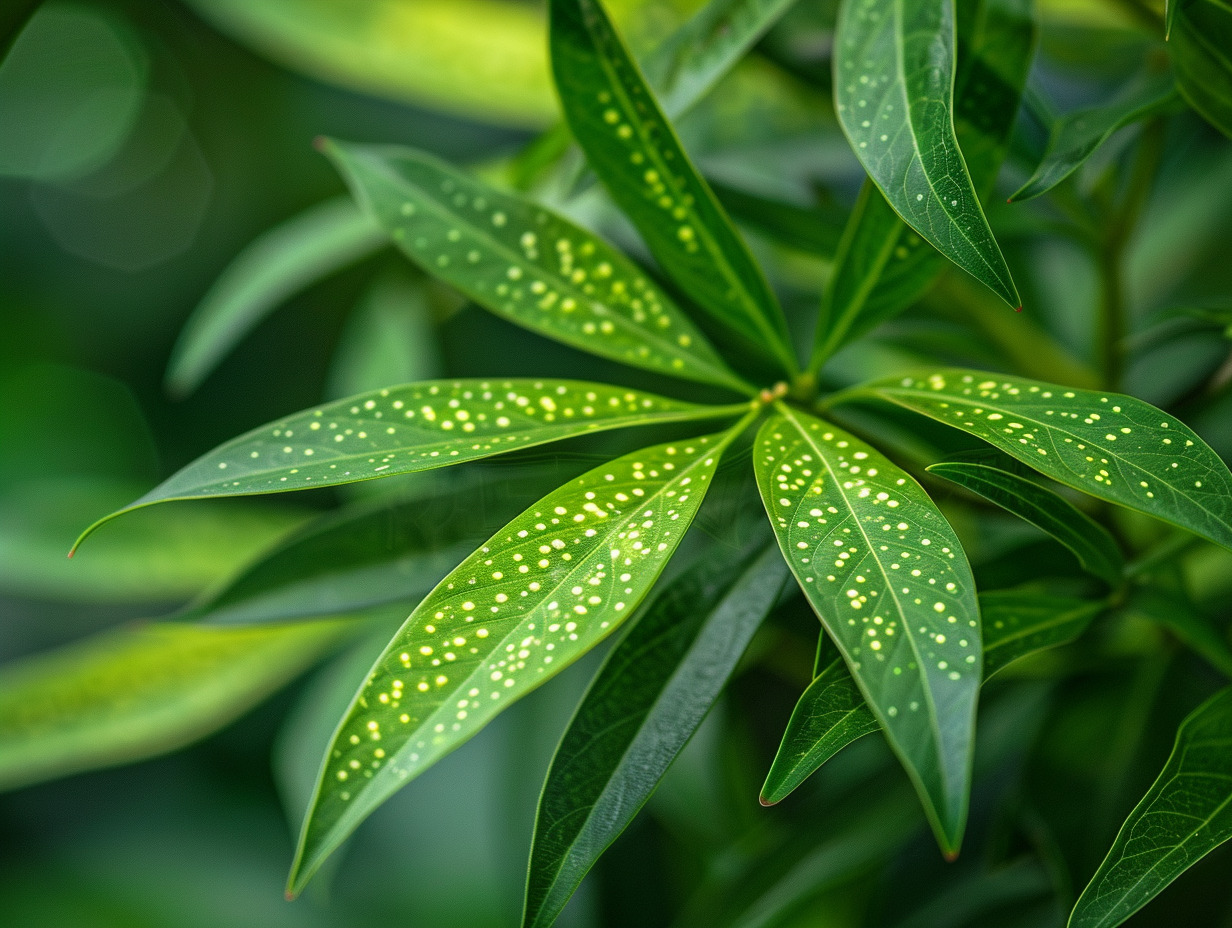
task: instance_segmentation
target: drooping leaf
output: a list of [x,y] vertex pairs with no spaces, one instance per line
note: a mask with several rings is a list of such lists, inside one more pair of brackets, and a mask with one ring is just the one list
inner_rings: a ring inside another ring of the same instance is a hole
[[531,202],[496,189],[429,156],[410,149],[329,142],[325,146],[357,196],[410,258],[490,311],[541,334],[589,352],[657,372],[750,392],[751,388],[730,372],[691,320],[633,262],[589,232]]
[[1173,18],[1170,39],[1168,46],[1180,93],[1193,108],[1212,125],[1227,136],[1232,137],[1232,6],[1225,0],[1177,0],[1169,14]]
[[[902,221],[871,182],[866,182],[847,225],[835,259],[835,271],[823,296],[812,365],[814,370],[839,348],[894,316],[921,297],[945,267],[945,258]],[[959,0],[956,6],[959,59],[955,85],[955,132],[975,188],[981,198],[988,196],[1003,159],[1032,58],[1035,30],[1030,0]]]
[[846,0],[840,8],[835,40],[835,102],[839,120],[860,162],[896,212],[924,239],[1015,308],[1021,303],[1004,259],[988,225],[955,135],[953,91],[955,75],[955,27],[953,2],[913,3],[902,0]]
[[404,499],[371,501],[330,514],[296,531],[190,607],[189,614],[213,623],[271,622],[359,610],[385,603],[418,601],[496,525],[521,511],[542,495],[544,479],[535,473],[529,477],[503,475],[500,481],[479,478],[462,481],[458,487],[426,488]]
[[640,603],[670,558],[701,503],[724,447],[741,430],[739,425],[727,433],[642,449],[596,468],[548,495],[507,525],[446,577],[412,613],[362,684],[326,756],[290,879],[290,889],[297,892],[345,837],[398,788],[479,731],[498,712],[570,664],[615,629]]
[[167,389],[178,396],[193,392],[228,352],[278,305],[301,289],[386,246],[388,237],[378,224],[356,207],[348,196],[325,201],[267,231],[241,251],[210,288],[185,325],[173,351],[166,376]]
[[1114,539],[1105,529],[1062,497],[1037,482],[992,463],[961,460],[944,462],[928,466],[929,472],[959,485],[1029,522],[1048,534],[1071,551],[1086,570],[1115,588],[1120,583],[1123,564],[1123,557]]
[[[837,658],[827,662],[796,704],[761,792],[761,800],[766,806],[781,801],[822,765],[849,744],[880,728],[843,661]],[[984,681],[1012,662],[1043,649],[1067,643],[1077,637],[1106,606],[1105,602],[1011,590],[986,593],[979,596],[984,640]]]
[[77,543],[105,522],[125,512],[164,501],[257,494],[336,485],[437,468],[588,433],[643,424],[696,420],[745,412],[746,406],[722,407],[699,406],[608,385],[575,381],[521,379],[437,381],[386,388],[295,414],[231,440],[196,460],[135,502],[89,526]]
[[975,714],[982,663],[979,611],[971,571],[959,541],[941,513],[912,478],[870,446],[830,424],[781,404],[756,436],[755,466],[764,502],[785,557],[841,654],[917,789],[944,851],[955,854],[960,844],[966,818]]
[[1177,419],[1136,398],[966,370],[952,369],[910,377],[889,379],[868,385],[871,393],[979,437],[1054,480],[1099,498],[1160,518],[1223,545],[1232,548],[1232,474],[1216,454],[1194,432]]
[[1032,177],[1011,197],[1011,201],[1024,201],[1043,194],[1065,179],[1079,167],[1116,131],[1171,107],[1176,99],[1175,83],[1170,73],[1154,76],[1138,85],[1116,102],[1075,112],[1060,118],[1053,125],[1047,151]]
[[1180,726],[1173,751],[1158,779],[1125,821],[1110,851],[1077,902],[1068,922],[1070,928],[1115,928],[1152,899],[1182,873],[1216,847],[1232,838],[1232,705],[1232,689],[1225,689],[1198,707]]
[[788,373],[796,369],[780,307],[761,271],[708,185],[690,162],[673,129],[598,0],[550,0],[550,43],[552,66],[566,121],[594,170],[615,201],[635,225],[664,270],[709,313],[753,343],[773,353]]
[[607,659],[576,712],[556,752],[540,800],[530,862],[523,926],[550,926],[592,865],[640,811],[673,760],[696,730],[724,686],[753,635],[779,595],[788,574],[779,551],[771,545],[743,567],[732,553],[705,561],[658,595]]
[[165,623],[116,630],[5,667],[0,675],[0,788],[6,789],[75,772],[146,758],[178,748],[222,727],[300,673],[343,638],[357,623],[337,620],[253,628],[227,628]]

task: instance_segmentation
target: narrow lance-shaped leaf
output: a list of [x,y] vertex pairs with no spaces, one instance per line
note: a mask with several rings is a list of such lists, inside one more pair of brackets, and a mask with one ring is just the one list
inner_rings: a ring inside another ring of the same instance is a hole
[[867,385],[873,394],[973,434],[1051,478],[1096,497],[1160,518],[1225,546],[1232,547],[1232,475],[1221,459],[1190,429],[1175,418],[1136,398],[960,369],[951,369],[917,376],[889,379]]
[[[802,695],[791,716],[761,793],[762,804],[769,805],[782,801],[824,763],[848,745],[880,728],[842,659],[829,660]],[[1017,591],[998,591],[979,595],[984,639],[984,681],[1015,660],[1043,649],[1066,643],[1077,637],[1106,606],[1106,602]]]
[[550,0],[550,47],[554,74],[566,121],[594,170],[615,201],[635,225],[664,270],[715,318],[774,354],[788,372],[796,369],[781,310],[764,276],[710,188],[690,162],[672,128],[598,0]]
[[264,233],[242,251],[217,279],[188,320],[174,348],[166,377],[167,388],[176,395],[185,395],[196,389],[226,353],[283,301],[301,289],[386,246],[389,238],[382,228],[345,196],[320,203]]
[[1115,587],[1120,583],[1123,564],[1123,557],[1114,539],[1105,529],[1062,497],[1032,480],[993,464],[963,460],[942,462],[927,468],[928,472],[957,484],[1029,522],[1048,534],[1071,551],[1086,570]]
[[1165,0],[1165,41],[1170,39],[1172,29],[1175,22],[1176,12],[1182,0]]
[[87,528],[78,543],[105,522],[124,512],[163,501],[258,494],[328,486],[433,469],[592,432],[659,422],[675,422],[738,414],[748,408],[699,406],[608,385],[575,381],[573,380],[436,381],[386,388],[295,414],[229,441],[193,462],[138,500]]
[[290,879],[290,890],[297,893],[326,858],[365,817],[404,784],[478,732],[495,714],[570,664],[616,628],[640,603],[674,552],[703,499],[724,447],[741,431],[739,426],[726,433],[642,449],[596,468],[548,495],[507,525],[446,577],[419,605],[387,647],[360,688],[327,753]]
[[734,553],[708,560],[660,593],[627,635],[610,654],[579,707],[556,752],[540,800],[529,868],[524,926],[550,926],[599,856],[625,829],[650,796],[673,760],[696,730],[727,681],[748,644],[781,591],[789,573],[778,550],[771,545],[742,569]]
[[225,725],[301,672],[342,639],[356,623],[336,620],[253,628],[225,628],[165,623],[114,631],[4,667],[0,677],[0,790],[75,772],[142,759],[178,748]]
[[1232,137],[1232,4],[1225,0],[1178,0],[1173,5],[1175,9],[1169,51],[1180,93],[1201,116],[1226,136]]
[[1004,259],[988,225],[955,135],[953,105],[955,58],[955,26],[952,0],[924,3],[901,0],[846,0],[840,8],[835,41],[835,100],[839,120],[859,160],[895,211],[931,245],[1015,307],[1021,303]]
[[869,445],[819,419],[782,405],[757,434],[755,465],[764,502],[785,557],[846,662],[917,789],[944,851],[956,854],[965,827],[977,696],[982,664],[979,612],[970,566],[953,530],[916,481]]
[[499,190],[428,155],[403,147],[354,145],[327,140],[324,145],[360,201],[413,261],[490,311],[517,324],[581,350],[661,373],[749,392],[753,389],[730,371],[686,314],[634,263],[592,233],[533,202]]
[[1118,130],[1169,108],[1177,98],[1174,81],[1169,73],[1146,80],[1117,102],[1072,113],[1058,119],[1052,128],[1047,150],[1040,164],[1030,179],[1010,197],[1011,202],[1027,200],[1045,193],[1069,176]]
[[[835,260],[835,272],[823,296],[812,364],[814,371],[839,348],[892,317],[922,296],[945,266],[945,259],[902,220],[871,182],[866,182],[849,220]],[[1004,156],[1030,65],[1036,35],[1030,0],[959,0],[955,7],[957,15],[958,62],[954,94],[956,135],[976,192],[982,198],[989,194]]]
[[1158,779],[1125,821],[1108,855],[1077,902],[1068,922],[1070,928],[1116,928],[1201,858],[1232,837],[1232,713],[1232,689],[1225,689],[1197,708],[1180,726],[1173,751]]

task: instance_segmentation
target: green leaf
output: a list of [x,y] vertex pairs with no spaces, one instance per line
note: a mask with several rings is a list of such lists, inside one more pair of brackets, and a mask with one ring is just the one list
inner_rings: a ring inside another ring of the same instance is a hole
[[[760,795],[764,806],[780,802],[831,757],[856,740],[880,728],[842,659],[829,660],[801,697],[793,711]],[[1106,606],[1105,602],[1011,590],[981,594],[979,598],[984,638],[984,681],[1018,658],[1074,640]]]
[[789,373],[796,369],[781,310],[764,276],[710,188],[691,163],[675,133],[598,0],[550,0],[550,46],[553,70],[566,121],[594,170],[618,206],[629,216],[663,269],[710,314],[754,344],[771,351]]
[[848,214],[840,205],[820,204],[807,207],[770,198],[755,193],[712,181],[711,185],[719,199],[732,216],[778,244],[824,258],[834,257]]
[[[823,296],[812,364],[814,371],[839,348],[891,318],[922,296],[946,265],[943,257],[902,221],[869,180],[862,189],[836,255],[834,274]],[[1035,31],[1030,0],[960,0],[956,7],[959,56],[955,87],[955,130],[975,189],[983,198],[989,194],[1005,153],[1032,57]]]
[[1188,646],[1227,676],[1232,676],[1232,652],[1225,637],[1193,602],[1183,584],[1172,577],[1172,583],[1155,576],[1153,584],[1134,591],[1129,602],[1130,607],[1147,618],[1171,630]]
[[1232,137],[1232,5],[1226,0],[1178,0],[1169,14],[1173,18],[1169,50],[1179,91],[1189,104],[1205,119],[1225,135]]
[[1136,398],[960,369],[950,369],[912,377],[886,379],[864,388],[883,398],[975,435],[1052,479],[1096,497],[1151,515],[1232,548],[1232,477],[1223,461],[1191,430],[1175,418]]
[[1114,539],[1105,529],[1062,497],[1035,481],[993,464],[973,461],[949,461],[928,466],[929,472],[959,485],[1025,520],[1048,534],[1071,551],[1086,570],[1114,587],[1120,585],[1123,566],[1123,557]]
[[556,490],[506,526],[447,576],[410,616],[365,679],[326,756],[289,881],[291,891],[298,892],[324,860],[364,818],[405,783],[478,732],[499,711],[563,669],[616,629],[643,599],[670,558],[700,505],[725,447],[741,430],[743,423],[726,433],[642,449],[596,468]]
[[763,499],[785,557],[845,661],[918,791],[943,850],[956,854],[966,821],[972,747],[982,658],[979,613],[970,566],[953,530],[917,482],[872,447],[829,424],[781,404],[756,437],[755,466]]
[[228,628],[162,623],[111,631],[61,649],[5,666],[0,678],[0,788],[7,789],[75,772],[147,758],[183,746],[225,725],[289,681],[337,644],[356,624],[338,620],[251,628]]
[[1043,194],[1065,179],[1080,166],[1116,131],[1172,107],[1176,99],[1175,82],[1170,74],[1152,76],[1138,85],[1116,102],[1075,112],[1059,118],[1053,125],[1047,149],[1041,162],[1030,179],[1010,197],[1010,201],[1024,201]]
[[231,349],[278,305],[301,289],[386,246],[388,239],[384,231],[346,196],[322,202],[262,234],[235,257],[211,287],[188,320],[174,348],[166,376],[166,388],[178,397],[193,392]]
[[1080,897],[1069,919],[1069,928],[1112,928],[1121,924],[1203,856],[1232,837],[1232,695],[1232,689],[1225,689],[1198,707],[1180,726],[1173,751],[1160,775],[1124,823],[1108,855]]
[[847,0],[841,5],[835,40],[835,101],[839,120],[860,162],[894,209],[921,237],[1015,308],[1021,303],[1004,259],[984,215],[955,134],[953,96],[955,64],[955,26],[952,0],[929,3],[909,3],[904,0]]
[[540,799],[529,867],[524,926],[550,926],[601,853],[623,832],[650,796],[673,760],[696,730],[727,681],[756,630],[776,600],[789,574],[778,549],[771,545],[742,569],[735,552],[709,559],[671,584],[652,601],[627,635],[611,652],[576,712],[556,752]]
[[388,388],[297,413],[231,440],[193,462],[141,498],[88,527],[76,544],[104,523],[125,512],[164,501],[247,495],[329,486],[433,469],[588,433],[645,424],[686,421],[739,414],[748,408],[699,406],[613,386],[574,380],[516,380],[433,381]]
[[694,324],[634,263],[593,234],[525,199],[499,191],[424,154],[405,148],[330,143],[325,146],[357,196],[413,261],[494,313],[541,334],[583,350],[652,371],[753,393],[752,389],[729,370]]
[[1181,4],[1181,0],[1164,0],[1165,12],[1165,41],[1169,40],[1175,21],[1177,9]]

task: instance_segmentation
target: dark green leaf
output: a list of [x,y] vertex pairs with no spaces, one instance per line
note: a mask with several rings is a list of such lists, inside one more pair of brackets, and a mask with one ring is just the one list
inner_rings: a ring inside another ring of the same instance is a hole
[[384,247],[388,241],[387,233],[346,196],[323,202],[264,233],[237,255],[208,291],[187,322],[177,342],[165,377],[168,390],[182,396],[196,389],[228,351],[283,301],[303,288]]
[[952,461],[935,464],[927,468],[928,472],[957,484],[1005,509],[1041,529],[1070,550],[1078,559],[1085,569],[1113,587],[1119,586],[1124,560],[1115,541],[1107,531],[1062,497],[1036,482],[995,465],[970,461]]
[[411,259],[482,306],[515,323],[579,349],[653,371],[748,392],[752,389],[729,371],[702,334],[668,296],[630,260],[590,232],[525,199],[498,190],[431,157],[411,149],[326,142],[326,148],[359,199]]
[[755,462],[760,489],[782,550],[813,607],[843,655],[865,697],[916,786],[944,851],[955,854],[960,844],[966,818],[976,704],[982,664],[979,612],[969,564],[953,530],[916,481],[869,445],[823,421],[782,405],[757,434]]
[[0,677],[0,787],[5,789],[71,773],[150,757],[177,748],[222,727],[304,670],[352,629],[355,623],[337,620],[250,628],[225,628],[179,624],[153,624],[114,631],[5,667]]
[[1170,39],[1172,29],[1175,23],[1175,19],[1177,10],[1182,0],[1164,0],[1165,10],[1165,40]]
[[826,204],[807,207],[772,199],[761,195],[712,181],[712,187],[719,199],[732,216],[779,244],[810,254],[826,258],[834,257],[847,216],[846,211],[837,205]]
[[595,861],[632,820],[654,790],[670,764],[696,730],[724,686],[753,635],[779,595],[788,574],[779,551],[771,545],[742,569],[734,553],[708,560],[657,595],[628,634],[611,652],[572,720],[553,759],[540,801],[529,869],[524,926],[550,926]]
[[[853,211],[835,259],[835,271],[823,296],[812,365],[814,370],[839,348],[892,317],[917,300],[932,284],[945,265],[945,259],[900,219],[870,181],[866,183]],[[974,187],[981,197],[987,197],[1004,156],[1031,61],[1035,32],[1030,0],[960,0],[956,7],[959,59],[955,87],[955,129]]]
[[1168,583],[1156,577],[1154,584],[1135,591],[1130,601],[1130,607],[1151,620],[1171,630],[1187,645],[1226,675],[1232,676],[1232,652],[1226,639],[1193,602],[1181,583]]
[[1169,14],[1173,18],[1169,46],[1178,88],[1185,99],[1201,116],[1227,136],[1232,137],[1232,4],[1225,0],[1177,0]]
[[722,322],[775,355],[788,372],[796,369],[780,307],[764,276],[713,193],[692,164],[598,0],[550,0],[550,45],[553,69],[566,120],[594,170],[614,200],[630,218],[665,271],[702,306]]
[[953,368],[912,377],[888,379],[867,386],[874,394],[977,436],[1051,478],[1089,494],[1162,519],[1228,547],[1232,547],[1232,477],[1223,461],[1191,430],[1175,418],[1136,398]]
[[1080,166],[1116,131],[1171,107],[1176,99],[1175,84],[1170,74],[1152,76],[1115,102],[1075,112],[1060,118],[1053,124],[1047,151],[1032,177],[1011,197],[1011,201],[1024,201],[1043,194],[1062,181]]
[[163,501],[258,494],[336,485],[442,467],[591,432],[659,422],[675,422],[738,414],[748,408],[698,406],[608,385],[565,380],[432,381],[388,388],[298,413],[231,440],[193,462],[129,506],[94,523],[83,534],[78,543],[100,525],[122,513]]
[[[781,801],[823,764],[853,741],[880,728],[842,660],[830,660],[802,695],[791,717],[761,793],[762,804],[770,805]],[[1106,607],[1104,602],[1018,591],[997,591],[979,596],[984,638],[984,677],[985,681],[1016,659],[1072,640]]]
[[644,598],[676,548],[703,499],[724,448],[743,428],[739,426],[723,434],[645,448],[598,467],[553,492],[508,524],[446,577],[413,612],[364,680],[325,757],[312,807],[307,815],[289,885],[296,893],[353,829],[404,784],[478,732],[498,712],[560,671],[617,628]]
[[954,8],[951,0],[924,4],[895,0],[848,0],[841,6],[835,41],[835,99],[839,120],[859,160],[897,213],[929,243],[1016,308],[1021,303],[1003,257],[986,220],[956,137],[954,124],[955,36]]
[[1068,922],[1071,928],[1113,928],[1126,920],[1199,859],[1232,837],[1232,716],[1232,689],[1225,689],[1196,709],[1180,726],[1173,752],[1158,779],[1126,820],[1109,853],[1078,900]]

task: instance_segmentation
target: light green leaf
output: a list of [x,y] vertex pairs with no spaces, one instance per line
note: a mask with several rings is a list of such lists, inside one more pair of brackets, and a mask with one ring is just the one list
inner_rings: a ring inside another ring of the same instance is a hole
[[266,232],[241,251],[217,279],[188,320],[174,348],[166,376],[167,389],[178,397],[193,392],[229,351],[271,311],[297,291],[384,247],[389,240],[383,229],[344,196],[317,205]]
[[1010,197],[1010,201],[1024,201],[1043,194],[1065,179],[1079,167],[1116,131],[1172,107],[1177,98],[1175,84],[1170,74],[1152,76],[1113,103],[1074,112],[1060,118],[1053,124],[1047,149],[1041,162],[1030,179]]
[[1225,0],[1177,0],[1169,48],[1179,92],[1201,116],[1225,135],[1232,137],[1232,4]]
[[1021,303],[1004,259],[984,215],[955,134],[953,96],[955,64],[955,26],[952,0],[914,4],[903,0],[847,0],[841,5],[835,40],[835,102],[839,119],[856,155],[892,207],[921,237],[1016,308]]
[[[834,274],[823,296],[812,364],[814,371],[836,350],[899,313],[922,296],[946,265],[943,257],[903,222],[870,181],[863,186],[836,255]],[[956,6],[959,57],[955,85],[955,131],[976,192],[983,198],[989,194],[1003,159],[1031,62],[1036,33],[1030,0],[959,0]]]
[[1080,897],[1069,919],[1069,928],[1111,928],[1120,925],[1202,857],[1232,837],[1232,705],[1232,689],[1225,689],[1198,707],[1180,726],[1173,751],[1158,779],[1125,821],[1108,855]]
[[387,388],[294,414],[231,440],[196,460],[129,506],[99,520],[83,533],[77,544],[102,524],[125,512],[164,501],[247,495],[329,486],[433,469],[597,431],[654,423],[687,421],[740,414],[747,406],[718,407],[700,406],[607,385],[574,380],[516,380],[433,381]]
[[422,267],[494,313],[541,334],[589,352],[657,372],[750,392],[751,388],[728,369],[693,323],[633,262],[589,232],[527,200],[497,190],[420,152],[388,146],[364,146],[327,142],[326,148],[363,204],[389,232],[402,250]]
[[771,545],[742,569],[736,551],[710,558],[674,582],[653,600],[627,635],[611,652],[576,712],[556,752],[540,799],[529,869],[523,926],[550,926],[601,853],[622,833],[651,795],[670,764],[696,730],[727,681],[748,644],[781,591],[789,573],[778,550]]
[[977,436],[1056,481],[1100,498],[1159,518],[1232,548],[1232,477],[1223,461],[1191,430],[1175,418],[1136,398],[960,369],[949,369],[919,376],[889,379],[865,387],[876,395]]
[[966,822],[976,704],[982,664],[979,612],[970,565],[954,532],[917,482],[872,447],[826,422],[780,404],[756,437],[755,466],[763,499],[785,557],[844,659],[920,795],[943,850],[956,854]]
[[1071,551],[1086,570],[1114,587],[1120,585],[1123,566],[1123,557],[1114,539],[1105,529],[1062,497],[1036,482],[997,465],[971,460],[955,460],[931,465],[926,469],[931,473],[957,484],[1029,522],[1048,534]]
[[325,758],[315,798],[304,828],[288,886],[297,893],[324,860],[375,808],[407,782],[479,731],[495,714],[563,669],[613,631],[640,603],[672,555],[701,504],[724,447],[741,431],[741,424],[727,433],[642,449],[598,467],[554,491],[502,529],[441,582],[414,611],[365,679]]
[[120,629],[4,667],[0,677],[0,789],[7,789],[75,772],[147,758],[183,746],[225,725],[289,681],[342,640],[356,624],[338,620],[251,628],[224,628],[164,623]]
[[598,0],[550,0],[550,44],[552,65],[566,120],[593,169],[615,201],[635,225],[664,270],[710,314],[761,348],[771,351],[789,373],[796,369],[781,310],[764,276],[710,188],[691,163],[672,128]]
[[[781,801],[822,765],[849,744],[880,728],[843,661],[836,658],[826,663],[796,704],[761,792],[761,802],[767,806]],[[1106,602],[1012,590],[981,594],[979,598],[984,636],[984,681],[1014,661],[1043,649],[1067,643],[1077,637],[1106,606]]]

